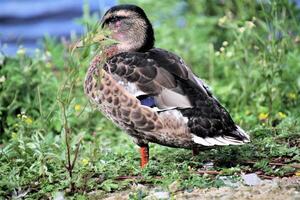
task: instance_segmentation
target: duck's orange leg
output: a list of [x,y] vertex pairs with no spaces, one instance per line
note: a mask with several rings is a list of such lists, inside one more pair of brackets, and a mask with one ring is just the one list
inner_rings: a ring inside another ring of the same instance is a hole
[[149,148],[148,144],[146,145],[144,145],[140,147],[141,163],[140,162],[141,168],[144,168],[147,164],[149,161]]

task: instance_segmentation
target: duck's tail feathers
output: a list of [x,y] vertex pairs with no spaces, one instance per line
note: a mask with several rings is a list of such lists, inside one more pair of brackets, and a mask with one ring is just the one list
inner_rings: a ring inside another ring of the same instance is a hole
[[229,135],[225,135],[213,137],[205,137],[205,138],[197,136],[193,134],[193,141],[198,144],[205,146],[212,146],[219,145],[217,146],[234,145],[242,145],[242,144],[250,142],[250,138],[248,134],[242,129],[238,126],[235,126],[238,128]]
[[239,138],[244,142],[242,143],[246,143],[250,142],[250,137],[243,129],[236,125],[237,129],[234,133],[239,136]]

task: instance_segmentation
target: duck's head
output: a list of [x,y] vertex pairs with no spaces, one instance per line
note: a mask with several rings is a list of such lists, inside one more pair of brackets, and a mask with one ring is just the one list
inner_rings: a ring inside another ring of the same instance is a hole
[[111,34],[111,38],[117,41],[117,44],[114,44],[114,47],[116,47],[118,52],[130,51],[134,51],[143,52],[148,50],[152,48],[154,44],[155,39],[154,38],[154,34],[152,26],[145,13],[140,7],[133,5],[119,5],[111,8],[105,13],[101,21],[102,28],[106,28],[110,30]]

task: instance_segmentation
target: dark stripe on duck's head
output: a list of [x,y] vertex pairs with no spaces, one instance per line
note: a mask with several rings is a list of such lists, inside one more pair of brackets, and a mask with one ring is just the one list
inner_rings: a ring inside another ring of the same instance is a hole
[[140,101],[142,105],[149,107],[155,107],[156,105],[155,106],[155,101],[153,96],[142,95],[137,97]]
[[120,5],[114,6],[107,11],[104,15],[104,16],[108,14],[108,13],[112,13],[122,10],[127,11],[131,11],[138,14],[143,18],[147,18],[147,17],[143,9],[135,5],[129,4],[124,4]]

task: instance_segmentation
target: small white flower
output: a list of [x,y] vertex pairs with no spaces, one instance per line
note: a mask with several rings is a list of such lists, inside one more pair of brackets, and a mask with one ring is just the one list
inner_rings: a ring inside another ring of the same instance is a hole
[[225,47],[228,46],[229,43],[227,41],[223,41],[222,45]]
[[223,16],[222,18],[219,18],[218,23],[219,26],[223,26],[226,22],[228,20],[227,16]]
[[250,29],[254,28],[255,26],[255,24],[251,21],[246,21],[246,27]]
[[46,50],[45,55],[50,58],[52,56],[51,53],[52,52],[47,51]]
[[0,83],[6,82],[5,81],[6,79],[4,75],[0,77]]
[[232,51],[228,51],[226,54],[226,58],[227,57],[229,58],[233,56],[233,52]]
[[238,31],[241,33],[245,32],[246,28],[245,27],[241,27],[237,29],[239,30]]

